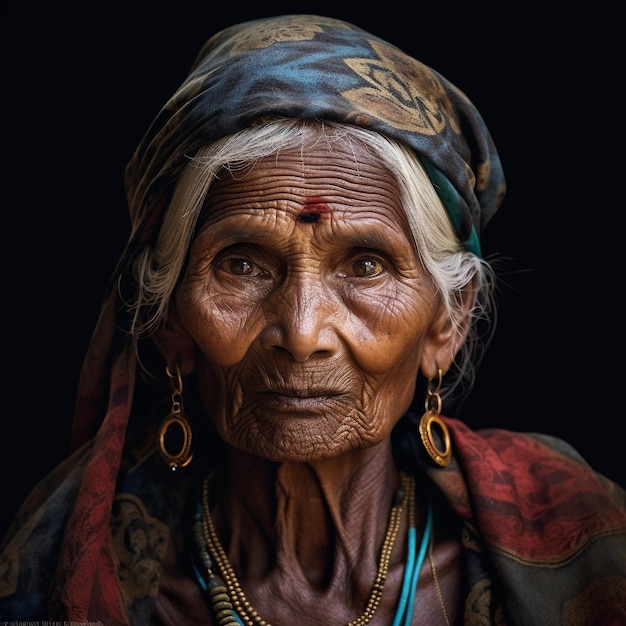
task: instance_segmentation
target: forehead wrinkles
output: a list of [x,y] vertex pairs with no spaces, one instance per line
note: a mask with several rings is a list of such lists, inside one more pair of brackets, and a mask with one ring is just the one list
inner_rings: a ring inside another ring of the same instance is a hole
[[215,218],[227,211],[231,214],[250,209],[274,209],[300,213],[303,207],[313,202],[327,204],[333,215],[342,208],[347,211],[347,217],[353,217],[352,209],[362,218],[380,216],[376,209],[384,207],[395,212],[397,217],[402,214],[398,189],[389,172],[376,157],[365,153],[357,157],[351,153],[315,149],[313,154],[290,150],[262,159],[242,170],[232,173],[224,170],[220,178],[213,183],[207,195],[205,210]]

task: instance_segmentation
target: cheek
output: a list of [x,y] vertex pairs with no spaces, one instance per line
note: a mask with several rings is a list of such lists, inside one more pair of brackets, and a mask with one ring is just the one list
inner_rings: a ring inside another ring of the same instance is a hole
[[418,375],[423,335],[412,333],[377,336],[370,349],[362,349],[357,356],[360,368],[369,374],[368,378],[371,382],[374,405],[376,412],[381,411],[385,414],[397,414],[399,408],[402,413],[413,398],[414,385]]
[[240,362],[248,351],[253,337],[244,307],[228,306],[220,306],[220,296],[213,294],[209,295],[200,282],[184,282],[177,292],[176,299],[177,309],[181,322],[203,356],[216,368],[225,368]]
[[374,375],[384,375],[399,368],[412,367],[418,362],[418,355],[422,342],[423,333],[418,333],[413,329],[390,329],[388,324],[383,328],[378,329],[370,327],[355,335],[354,352],[356,358],[362,369]]
[[403,302],[411,302],[409,306],[395,306],[389,301],[385,307],[376,310],[370,310],[371,315],[366,316],[368,323],[361,326],[359,333],[355,334],[352,352],[359,367],[366,375],[366,383],[371,402],[369,411],[375,415],[387,415],[395,419],[405,412],[413,399],[415,385],[419,371],[420,359],[432,323],[433,307],[423,298],[406,298]]
[[353,315],[354,324],[353,339],[353,351],[362,369],[377,377],[401,373],[417,373],[420,352],[432,322],[433,310],[432,299],[421,293],[416,294],[412,289],[406,293],[395,293],[394,296],[378,300],[374,298]]
[[252,339],[245,331],[247,324],[241,313],[230,307],[222,307],[216,306],[214,294],[209,295],[205,286],[201,281],[186,280],[179,288],[176,295],[176,303],[179,319],[194,343],[196,352],[195,375],[201,402],[216,429],[224,439],[228,440],[229,416],[235,414],[241,401],[241,390],[239,382],[240,364],[248,353]]

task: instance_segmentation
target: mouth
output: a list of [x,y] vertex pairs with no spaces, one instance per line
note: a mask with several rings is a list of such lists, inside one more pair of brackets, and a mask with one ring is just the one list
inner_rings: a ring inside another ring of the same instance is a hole
[[311,387],[309,386],[305,388],[285,387],[268,389],[260,394],[265,402],[271,403],[273,410],[278,412],[287,411],[291,413],[318,413],[322,410],[327,410],[334,404],[340,402],[339,398],[346,395],[344,391],[325,387]]
[[243,403],[254,411],[266,411],[284,416],[290,414],[294,416],[299,415],[303,417],[319,416],[344,412],[351,406],[359,403],[358,391],[360,387],[359,382],[345,364],[336,363],[334,367],[302,367],[292,366],[272,367],[271,362],[260,367],[246,369],[241,387],[244,395]]

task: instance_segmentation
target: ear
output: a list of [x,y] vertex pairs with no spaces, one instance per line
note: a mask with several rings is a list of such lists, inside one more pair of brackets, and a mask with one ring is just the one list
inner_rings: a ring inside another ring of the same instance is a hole
[[471,325],[471,312],[476,296],[473,280],[465,286],[459,295],[463,313],[458,326],[454,325],[444,305],[440,302],[438,311],[427,333],[422,349],[420,364],[420,370],[426,378],[431,379],[437,376],[437,370],[441,369],[444,374],[450,369],[455,356],[465,341]]
[[153,334],[151,338],[153,342],[163,357],[167,365],[171,368],[177,364],[183,376],[191,373],[195,367],[195,345],[193,340],[184,327],[181,322],[177,312],[175,306],[170,306],[167,319]]

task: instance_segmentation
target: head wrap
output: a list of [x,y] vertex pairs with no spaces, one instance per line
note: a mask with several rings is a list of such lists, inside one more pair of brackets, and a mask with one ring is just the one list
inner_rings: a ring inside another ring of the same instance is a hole
[[381,39],[347,22],[313,15],[288,15],[251,21],[230,27],[213,36],[202,48],[187,79],[165,105],[140,144],[127,169],[127,192],[137,239],[145,241],[152,234],[145,224],[156,224],[155,209],[189,158],[200,146],[247,127],[265,117],[316,118],[355,125],[383,133],[410,146],[421,159],[447,209],[459,237],[467,249],[480,256],[479,233],[501,203],[505,187],[500,161],[483,119],[469,99],[443,76]]

